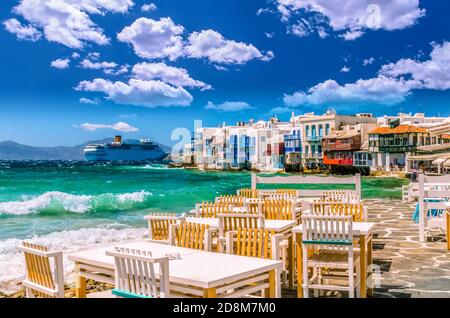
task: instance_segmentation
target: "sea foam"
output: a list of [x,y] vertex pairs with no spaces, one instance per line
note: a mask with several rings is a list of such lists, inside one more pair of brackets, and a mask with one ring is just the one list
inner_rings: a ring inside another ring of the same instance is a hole
[[[64,255],[64,270],[65,282],[69,283],[73,282],[74,278],[73,272],[74,268],[74,263],[66,258],[68,254],[88,249],[99,248],[109,246],[119,245],[126,242],[141,241],[147,238],[147,229],[141,228],[113,229],[99,228],[72,230],[56,232],[47,235],[30,238],[29,241],[44,245],[53,251],[63,251]],[[7,239],[0,242],[0,291],[7,293],[16,292],[20,287],[16,284],[23,279],[25,274],[25,261],[22,253],[17,250],[17,246],[21,245],[21,240],[17,239]]]
[[35,197],[23,196],[23,201],[0,202],[0,214],[23,215],[34,213],[47,209],[60,210],[77,213],[83,213],[102,208],[120,209],[122,207],[131,209],[132,205],[122,206],[128,203],[140,203],[145,201],[147,197],[152,196],[152,193],[143,190],[138,192],[119,194],[113,194],[109,193],[98,195],[77,195],[55,191],[47,192]]

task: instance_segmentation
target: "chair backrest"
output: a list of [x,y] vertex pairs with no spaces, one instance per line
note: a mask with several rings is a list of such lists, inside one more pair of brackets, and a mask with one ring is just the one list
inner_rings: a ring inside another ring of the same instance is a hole
[[236,230],[240,228],[249,228],[247,229],[256,228],[264,228],[264,216],[260,214],[219,214],[217,216],[219,220],[219,237],[225,237],[225,232]]
[[297,197],[298,193],[298,190],[294,189],[277,189],[275,192],[275,194],[287,195]]
[[[115,271],[115,288],[123,294],[129,294],[131,298],[140,296],[146,298],[166,298],[170,296],[169,285],[169,257],[153,258],[151,251],[138,250],[121,247],[115,247],[113,252],[106,251],[107,255],[114,257]],[[158,274],[155,272],[159,270]],[[157,268],[155,264],[159,266]]]
[[237,195],[246,198],[257,198],[258,196],[258,190],[249,188],[245,188],[237,190]]
[[419,174],[419,235],[421,241],[425,241],[425,229],[427,228],[428,218],[428,212],[431,210],[439,210],[444,211],[449,207],[445,204],[450,200],[450,175],[440,176],[430,176],[422,174]]
[[321,201],[333,202],[350,203],[356,203],[354,204],[360,203],[361,200],[356,191],[352,190],[331,190],[323,193],[321,197]]
[[[26,275],[26,279],[22,282],[26,288],[26,297],[54,297],[63,298],[64,296],[63,252],[49,252],[46,246],[24,241],[18,248],[20,250],[24,253],[27,272]],[[53,267],[50,261],[53,257]]]
[[353,239],[353,233],[352,216],[309,215],[302,215],[303,237],[302,235],[303,244],[322,249],[343,249],[345,250],[352,249]]
[[224,195],[216,198],[216,202],[232,204],[234,206],[239,207],[243,207],[244,205],[244,197],[242,196],[228,195]]
[[233,207],[233,204],[225,202],[201,202],[203,203],[197,205],[197,217],[208,218],[216,218],[218,214],[222,214],[229,213],[231,208]]
[[184,222],[185,218],[184,216],[180,216],[173,214],[150,214],[152,215],[145,216],[144,219],[148,220],[149,234],[150,240],[159,241],[168,241],[169,237],[169,229],[171,224],[175,224],[179,222]]
[[362,222],[367,221],[368,213],[368,209],[362,204],[354,204],[335,202],[319,202],[305,203],[303,209],[310,210],[312,214],[321,215],[333,215],[348,216],[352,216],[354,222]]
[[209,227],[209,225],[194,223],[186,222],[178,225],[174,225],[170,228],[173,233],[171,233],[172,240],[171,244],[176,246],[195,249],[202,250],[211,250],[207,247],[210,245],[211,239],[207,236]]
[[[322,187],[324,184],[335,185],[353,185],[358,196],[361,197],[361,175],[358,173],[353,176],[302,176],[281,176],[265,177],[259,176],[258,177],[256,173],[252,173],[252,189],[257,189],[257,184],[294,184],[298,185],[302,184],[315,185]],[[299,193],[300,196],[305,197],[313,197],[320,196],[328,190],[320,190],[302,189]]]
[[295,220],[296,218],[295,209],[296,205],[294,200],[265,200],[263,206],[263,212],[265,219],[278,220]]
[[244,228],[240,228],[235,231],[231,231],[227,233],[226,250],[227,254],[233,254],[242,256],[255,257],[267,259],[279,259],[280,255],[280,243],[283,237],[282,235],[276,235],[268,230],[264,229],[258,229],[254,228],[250,229]]

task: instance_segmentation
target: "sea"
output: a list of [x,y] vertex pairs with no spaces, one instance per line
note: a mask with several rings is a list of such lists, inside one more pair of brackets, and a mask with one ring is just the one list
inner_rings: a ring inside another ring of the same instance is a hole
[[[46,245],[53,250],[61,250],[66,254],[90,248],[106,246],[144,239],[148,234],[147,225],[143,217],[151,213],[183,213],[193,209],[196,203],[212,200],[218,195],[235,194],[237,189],[250,187],[251,177],[250,172],[210,172],[172,168],[158,164],[143,164],[139,165],[106,163],[62,161],[0,161],[0,292],[13,292],[19,288],[17,284],[24,276],[24,259],[17,249],[22,240],[29,240]],[[363,177],[362,182],[363,199],[375,198],[396,199],[401,198],[401,186],[408,181],[397,178],[385,178]],[[73,264],[65,257],[65,276],[68,281],[73,279]]]

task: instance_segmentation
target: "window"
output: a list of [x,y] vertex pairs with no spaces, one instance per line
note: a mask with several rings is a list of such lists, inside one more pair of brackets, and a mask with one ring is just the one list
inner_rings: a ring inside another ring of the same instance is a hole
[[308,138],[310,136],[309,133],[309,126],[305,126],[305,134]]
[[316,146],[315,145],[311,145],[311,151],[313,155],[316,153]]
[[308,156],[309,152],[309,147],[307,144],[305,147],[305,152]]
[[330,133],[330,124],[326,124],[325,127],[325,135],[327,135],[327,137]]
[[320,145],[318,145],[318,153],[321,154],[322,154],[322,146]]
[[319,137],[322,137],[323,135],[323,125],[319,125],[319,132],[318,133]]

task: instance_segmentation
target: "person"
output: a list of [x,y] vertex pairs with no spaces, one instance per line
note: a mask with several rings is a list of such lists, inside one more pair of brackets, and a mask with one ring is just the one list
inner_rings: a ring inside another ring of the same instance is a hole
[[413,169],[412,172],[411,178],[411,182],[417,182],[418,175],[418,171],[415,169]]

